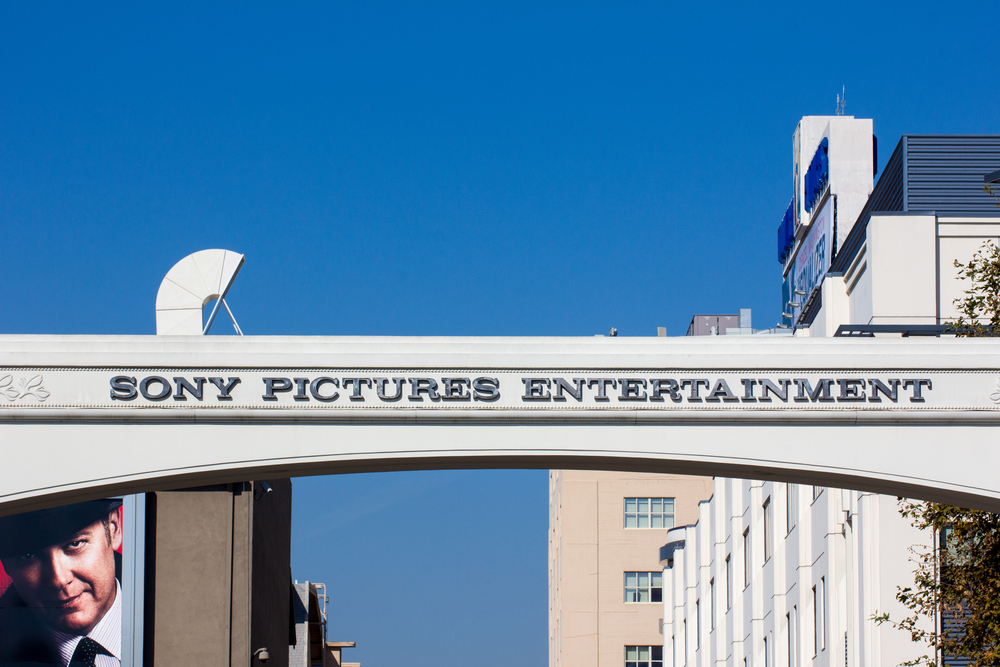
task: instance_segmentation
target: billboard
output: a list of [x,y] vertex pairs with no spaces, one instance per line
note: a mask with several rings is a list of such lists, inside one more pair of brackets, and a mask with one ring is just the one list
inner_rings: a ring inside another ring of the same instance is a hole
[[[813,219],[809,231],[801,244],[788,277],[791,299],[804,304],[815,288],[819,286],[831,264],[834,226],[834,197],[828,197],[822,208]],[[801,313],[801,307],[794,314],[796,324]]]
[[[126,549],[126,521],[135,524],[135,497],[84,502],[0,518],[0,665],[25,664],[44,664],[133,665],[135,590],[135,548]],[[123,626],[130,636],[123,637]],[[128,569],[130,576],[122,577]]]

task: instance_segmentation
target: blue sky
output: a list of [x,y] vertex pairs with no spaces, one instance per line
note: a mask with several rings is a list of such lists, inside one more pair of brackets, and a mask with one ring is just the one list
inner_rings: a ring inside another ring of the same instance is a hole
[[[834,113],[836,94],[846,85],[848,114],[873,118],[883,165],[902,133],[1000,133],[1000,92],[995,71],[999,10],[991,3],[587,4],[282,3],[0,4],[0,333],[153,334],[155,292],[166,270],[190,252],[219,246],[248,257],[228,300],[247,334],[594,335],[616,326],[622,336],[683,334],[692,314],[753,309],[755,327],[773,326],[780,316],[780,276],[775,249],[776,230],[791,194],[791,136],[800,115]],[[294,575],[331,584],[331,639],[358,640],[351,658],[367,665],[544,665],[547,660],[546,546],[547,486],[545,471],[469,471],[297,479]]]

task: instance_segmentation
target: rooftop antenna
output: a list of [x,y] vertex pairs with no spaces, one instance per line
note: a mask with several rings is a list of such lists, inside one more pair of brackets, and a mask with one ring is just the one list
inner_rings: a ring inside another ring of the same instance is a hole
[[[217,249],[199,251],[184,258],[175,264],[166,275],[161,283],[156,300],[156,335],[205,335],[209,331],[221,304],[228,314],[237,334],[243,336],[242,332],[225,300],[227,294],[244,261],[244,255],[232,251]],[[214,298],[216,303],[206,324],[202,325],[203,309]]]
[[843,116],[845,111],[846,103],[846,86],[842,86],[842,93],[837,95],[837,107],[836,116]]

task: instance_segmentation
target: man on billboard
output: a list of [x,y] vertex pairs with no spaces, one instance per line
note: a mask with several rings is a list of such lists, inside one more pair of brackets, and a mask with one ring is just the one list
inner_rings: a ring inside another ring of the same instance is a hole
[[119,499],[83,503],[0,518],[0,562],[13,583],[0,598],[0,665],[57,665],[63,667],[119,667],[121,657],[121,591],[119,581],[122,526]]

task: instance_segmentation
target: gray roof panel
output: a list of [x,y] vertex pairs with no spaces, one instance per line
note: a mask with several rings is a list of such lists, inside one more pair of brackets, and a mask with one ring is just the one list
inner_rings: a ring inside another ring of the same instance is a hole
[[997,200],[983,190],[983,176],[1000,168],[1000,135],[904,135],[898,143],[869,199],[832,263],[831,272],[844,272],[858,253],[866,238],[868,222],[872,214],[884,212],[933,211],[939,214],[973,214],[998,213]]

